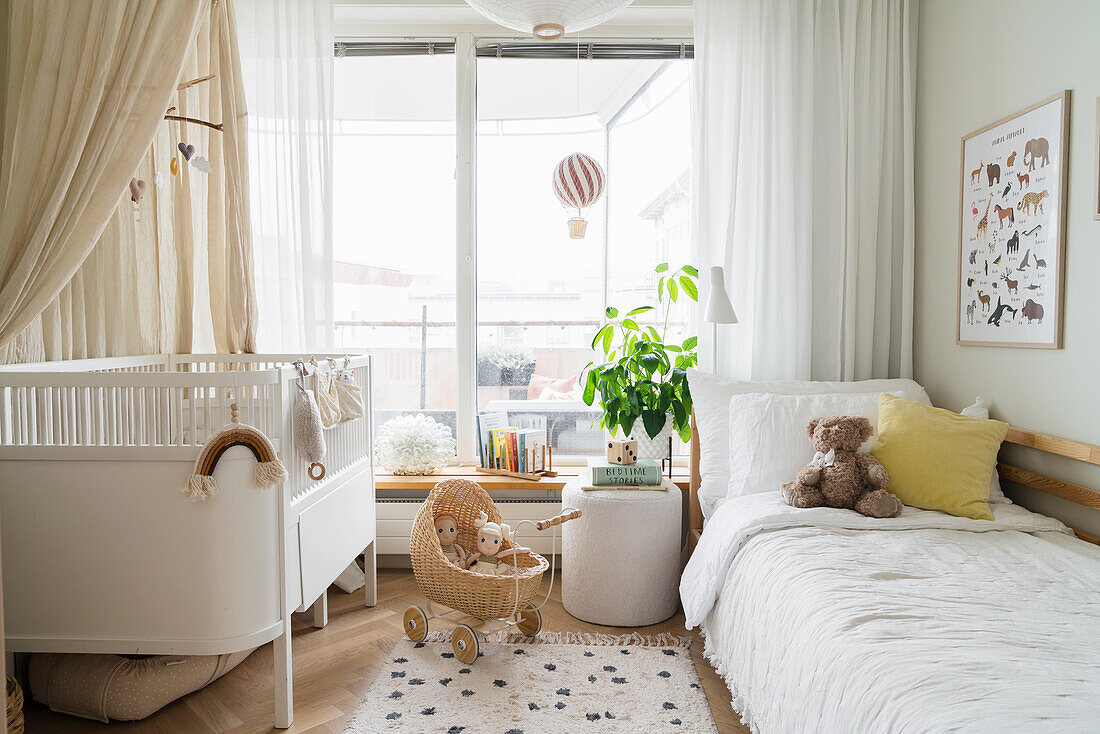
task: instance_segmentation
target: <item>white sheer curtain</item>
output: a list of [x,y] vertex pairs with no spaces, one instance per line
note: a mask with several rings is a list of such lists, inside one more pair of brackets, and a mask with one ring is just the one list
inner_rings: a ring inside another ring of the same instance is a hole
[[[721,330],[717,371],[735,377],[758,379],[855,379],[911,375],[913,303],[913,111],[917,15],[917,0],[695,0],[695,228],[700,266],[724,265],[728,287],[741,324]],[[703,352],[714,353],[708,329],[704,329]]]
[[248,153],[255,273],[259,318],[257,343],[260,351],[321,351],[333,347],[332,229],[333,0],[239,0],[235,6],[248,115]]

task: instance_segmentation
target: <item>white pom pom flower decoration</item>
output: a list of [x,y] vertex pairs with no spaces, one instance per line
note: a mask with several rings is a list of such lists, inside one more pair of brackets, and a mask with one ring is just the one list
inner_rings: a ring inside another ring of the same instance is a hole
[[428,416],[418,414],[399,416],[388,421],[380,427],[376,436],[375,457],[380,466],[391,473],[401,475],[428,475],[436,473],[455,455],[457,444],[449,427],[440,423]]

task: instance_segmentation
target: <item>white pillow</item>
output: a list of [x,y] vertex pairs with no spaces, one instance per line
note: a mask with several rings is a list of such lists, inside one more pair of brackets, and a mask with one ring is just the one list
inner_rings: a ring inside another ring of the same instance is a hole
[[[977,396],[974,403],[960,411],[961,415],[972,418],[985,419],[989,419],[989,404],[983,397]],[[999,481],[999,475],[995,466],[990,483],[990,493],[987,502],[990,504],[1011,504],[1011,501],[1004,494]]]
[[849,382],[779,381],[751,382],[730,380],[696,370],[688,370],[688,379],[700,441],[700,464],[701,484],[699,496],[705,517],[710,517],[716,507],[716,502],[725,496],[729,481],[729,401],[734,394],[755,393],[799,394],[892,392],[908,399],[932,405],[921,385],[909,379],[884,379]]
[[[765,492],[778,491],[783,483],[793,480],[799,470],[814,457],[814,449],[805,429],[814,417],[846,415],[867,417],[877,431],[879,393],[831,393],[807,395],[783,395],[771,393],[749,393],[732,396],[729,403],[729,479],[726,497]],[[870,438],[860,450],[870,450]]]

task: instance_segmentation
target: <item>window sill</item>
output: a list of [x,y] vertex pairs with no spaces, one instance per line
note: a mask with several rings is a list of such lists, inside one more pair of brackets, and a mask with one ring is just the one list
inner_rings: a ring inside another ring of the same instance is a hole
[[[473,466],[454,466],[445,468],[435,475],[415,476],[396,475],[386,472],[375,472],[375,485],[377,490],[420,490],[429,491],[440,481],[459,478],[475,481],[486,490],[496,489],[519,490],[527,489],[539,491],[559,491],[571,480],[579,475],[587,467],[579,466],[558,467],[558,476],[537,481],[526,480],[507,476],[488,474],[477,472]],[[688,490],[690,478],[686,467],[674,467],[673,482],[683,491]]]

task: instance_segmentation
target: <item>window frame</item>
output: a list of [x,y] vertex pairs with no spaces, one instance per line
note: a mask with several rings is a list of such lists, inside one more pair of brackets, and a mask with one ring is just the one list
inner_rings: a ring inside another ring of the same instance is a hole
[[[456,160],[455,171],[456,219],[455,245],[456,267],[456,437],[457,447],[456,466],[477,464],[477,448],[475,421],[477,410],[476,360],[477,352],[477,61],[492,44],[532,45],[530,39],[468,32],[443,35],[390,35],[366,37],[339,35],[334,48],[334,57],[365,55],[340,50],[356,44],[437,45],[440,53],[452,53],[456,56],[455,102]],[[694,38],[679,35],[656,38],[634,35],[593,38],[569,39],[565,42],[571,45],[660,45],[678,48],[675,54],[664,58],[693,58]],[[604,308],[608,297],[608,248],[604,245],[602,274]],[[561,466],[584,465],[586,457],[554,457]],[[676,464],[686,461],[685,457],[676,457]]]

